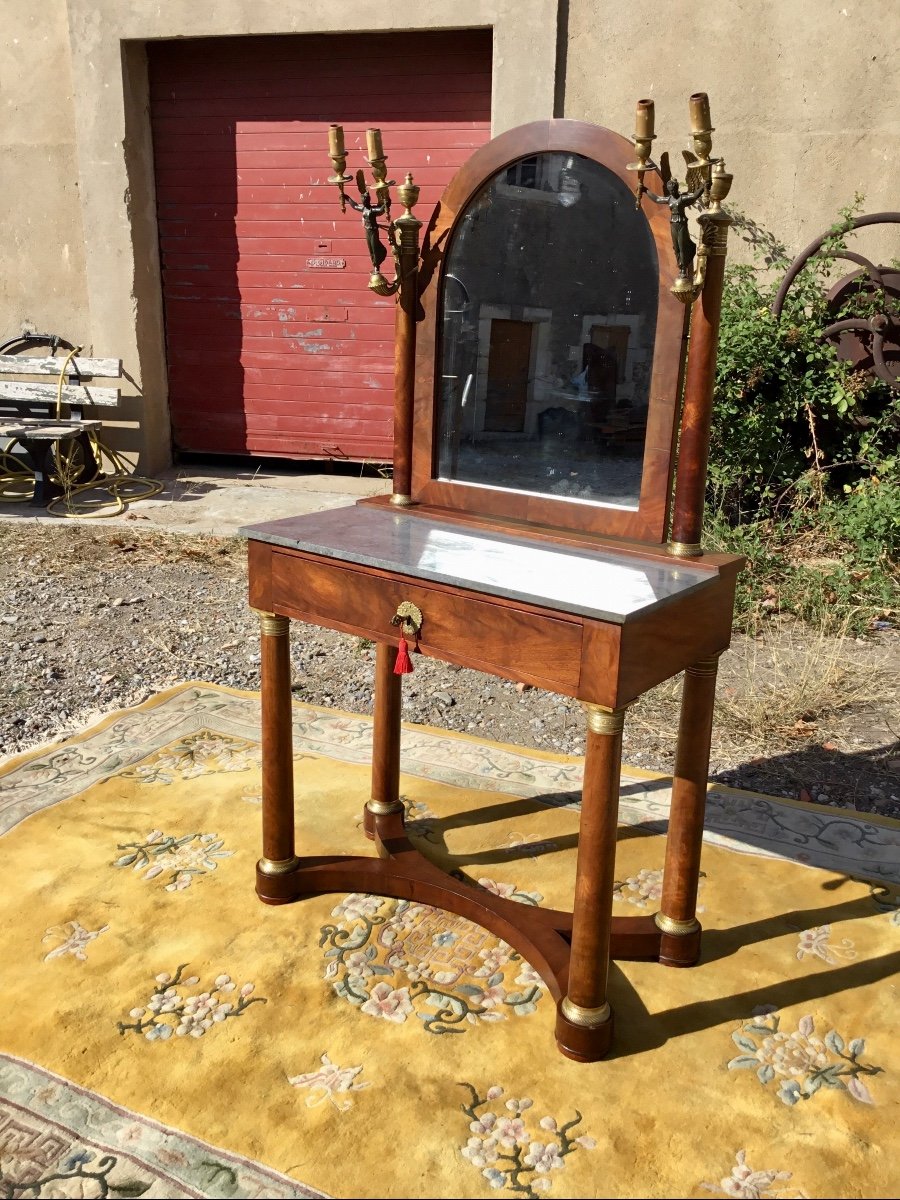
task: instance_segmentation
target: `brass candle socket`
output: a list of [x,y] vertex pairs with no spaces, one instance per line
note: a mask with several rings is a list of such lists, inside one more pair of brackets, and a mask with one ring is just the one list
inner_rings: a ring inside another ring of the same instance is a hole
[[345,183],[351,182],[352,177],[346,173],[346,152],[342,125],[332,124],[329,130],[329,154],[333,167],[333,175],[328,178],[327,182],[338,187],[340,195],[341,211],[346,211],[346,196],[344,190]]
[[638,173],[638,181],[635,194],[636,198],[636,207],[640,207],[641,198],[644,192],[644,177],[648,170],[658,170],[650,158],[652,143],[655,138],[655,108],[653,100],[643,99],[638,101],[636,106],[635,129],[633,140],[637,161],[627,164],[627,169]]
[[708,95],[702,92],[693,94],[690,98],[689,103],[694,160],[694,168],[704,172],[705,186],[703,200],[704,206],[709,204],[709,192],[712,166],[716,161],[712,156],[712,134],[715,130],[711,123],[711,116]]
[[627,164],[627,170],[637,172],[638,180],[635,192],[636,202],[636,207],[639,208],[644,189],[644,178],[647,171],[658,171],[657,165],[650,158],[652,143],[656,135],[640,136],[636,133],[633,138],[637,161]]
[[375,184],[375,191],[379,204],[384,204],[386,217],[390,223],[390,188],[395,186],[394,181],[387,179],[386,158],[382,143],[381,130],[377,128],[369,128],[366,133],[367,147],[367,158]]

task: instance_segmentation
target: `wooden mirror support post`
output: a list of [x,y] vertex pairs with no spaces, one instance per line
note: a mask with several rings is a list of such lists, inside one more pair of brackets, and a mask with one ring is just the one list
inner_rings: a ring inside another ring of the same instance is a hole
[[[721,206],[733,182],[722,159],[712,157],[712,132],[708,95],[698,92],[689,98],[694,153],[685,152],[688,195],[679,206],[678,186],[664,183],[672,213],[673,238],[681,272],[671,291],[691,307],[689,346],[680,427],[680,438],[669,549],[673,555],[695,559],[703,554],[701,542],[716,361],[730,218]],[[656,921],[662,933],[661,960],[672,965],[692,965],[699,953],[700,928],[696,911],[718,654],[690,665],[685,671],[661,905]],[[637,199],[640,204],[653,134],[653,101],[638,101],[635,140],[638,177]],[[678,243],[686,231],[684,208],[700,201],[700,243],[696,255],[683,262]]]
[[[359,212],[372,264],[369,288],[396,299],[393,496],[248,528],[250,601],[262,616],[263,856],[257,865],[257,896],[270,905],[333,891],[368,892],[439,907],[470,919],[507,941],[539,972],[557,1005],[556,1042],[563,1055],[593,1062],[608,1052],[614,1032],[607,977],[614,957],[690,967],[701,954],[696,910],[717,659],[730,642],[735,581],[742,559],[702,552],[701,534],[717,338],[729,217],[721,208],[732,180],[713,153],[708,98],[700,93],[689,100],[694,151],[686,156],[686,190],[649,156],[655,136],[653,102],[639,101],[633,139],[575,121],[543,121],[505,132],[475,152],[449,184],[429,221],[420,258],[417,188],[409,175],[396,192],[405,212],[395,220],[380,129],[365,133],[371,190],[362,171],[347,175],[343,129],[333,124],[328,144],[341,206]],[[585,709],[586,749],[573,912],[523,906],[438,869],[407,837],[399,791],[402,675],[414,669],[408,650],[575,698]],[[294,837],[289,626],[291,618],[365,637],[377,643],[371,788],[363,825],[379,856],[297,854]],[[612,917],[623,726],[629,705],[650,688],[685,672],[660,912],[643,917]],[[686,210],[699,205],[700,245],[691,241]],[[395,267],[393,280],[381,274],[389,252]]]

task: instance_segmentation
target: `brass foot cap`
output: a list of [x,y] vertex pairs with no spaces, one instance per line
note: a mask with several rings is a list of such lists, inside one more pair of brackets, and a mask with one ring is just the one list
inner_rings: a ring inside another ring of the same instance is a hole
[[555,1029],[557,1047],[562,1054],[572,1060],[584,1063],[596,1062],[605,1057],[611,1048],[614,1031],[614,1016],[608,1004],[594,1007],[579,1006],[566,997],[558,1005]]

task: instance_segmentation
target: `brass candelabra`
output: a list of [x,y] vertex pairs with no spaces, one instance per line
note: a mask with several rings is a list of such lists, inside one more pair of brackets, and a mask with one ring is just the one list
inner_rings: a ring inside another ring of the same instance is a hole
[[[712,156],[712,127],[708,95],[696,92],[689,100],[693,151],[683,151],[686,167],[686,191],[682,193],[678,180],[670,175],[667,156],[662,156],[660,167],[651,158],[652,143],[655,139],[655,108],[653,100],[643,99],[637,102],[634,141],[636,161],[627,165],[628,169],[637,173],[636,206],[640,208],[644,195],[657,204],[668,204],[671,212],[672,241],[678,266],[678,275],[671,290],[683,303],[691,304],[700,296],[706,280],[709,255],[725,256],[728,228],[732,220],[721,207],[731,188],[732,176],[725,169],[724,159]],[[686,210],[695,204],[699,205],[700,240],[698,246],[691,240]],[[658,197],[644,186],[644,177],[649,170],[658,173],[663,182],[664,194]]]
[[[379,296],[396,295],[395,331],[393,487],[392,504],[405,508],[414,503],[411,494],[411,467],[413,430],[414,374],[419,265],[419,234],[422,224],[412,213],[420,191],[410,173],[395,192],[405,212],[395,219],[391,214],[391,189],[396,185],[388,177],[380,128],[369,128],[366,133],[367,161],[372,173],[374,200],[367,184],[364,171],[359,169],[354,176],[360,199],[355,200],[344,191],[353,178],[346,173],[346,152],[343,129],[339,124],[331,124],[329,132],[329,154],[335,171],[327,182],[338,187],[342,213],[348,205],[360,214],[372,264],[368,287]],[[389,249],[394,261],[394,278],[388,281],[381,269]],[[386,236],[387,247],[382,240],[382,233]]]
[[[366,131],[367,161],[372,173],[373,185],[370,193],[363,169],[356,172],[355,181],[359,195],[358,201],[346,194],[345,187],[355,179],[345,171],[347,155],[342,125],[332,124],[329,131],[329,154],[335,171],[327,181],[338,188],[342,213],[348,204],[360,214],[372,264],[368,287],[380,296],[394,295],[414,280],[419,258],[419,233],[422,223],[411,213],[419,197],[419,187],[414,184],[412,175],[407,173],[404,183],[397,187],[397,196],[405,212],[395,220],[391,215],[391,189],[397,185],[387,178],[386,158],[380,128],[371,128]],[[395,273],[392,281],[386,278],[380,269],[388,254],[388,246],[394,261]],[[381,238],[382,232],[386,235],[387,248]],[[379,223],[378,217],[383,217],[385,222]]]

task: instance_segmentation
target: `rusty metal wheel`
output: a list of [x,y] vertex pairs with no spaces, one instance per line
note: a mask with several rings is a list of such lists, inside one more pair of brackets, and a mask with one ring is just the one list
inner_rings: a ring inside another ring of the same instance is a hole
[[[830,290],[827,297],[828,309],[839,318],[820,331],[822,339],[831,342],[840,358],[853,364],[856,369],[869,372],[888,385],[900,391],[900,270],[894,267],[880,266],[855,251],[845,249],[829,253],[830,257],[855,263],[858,269],[840,279]],[[791,285],[810,260],[816,256],[834,232],[828,231],[805,248],[788,269],[772,307],[773,314],[779,319]],[[900,224],[900,212],[883,212],[853,218],[846,226],[847,234],[869,226],[884,224]],[[838,316],[852,300],[862,310],[859,315],[848,317]]]

